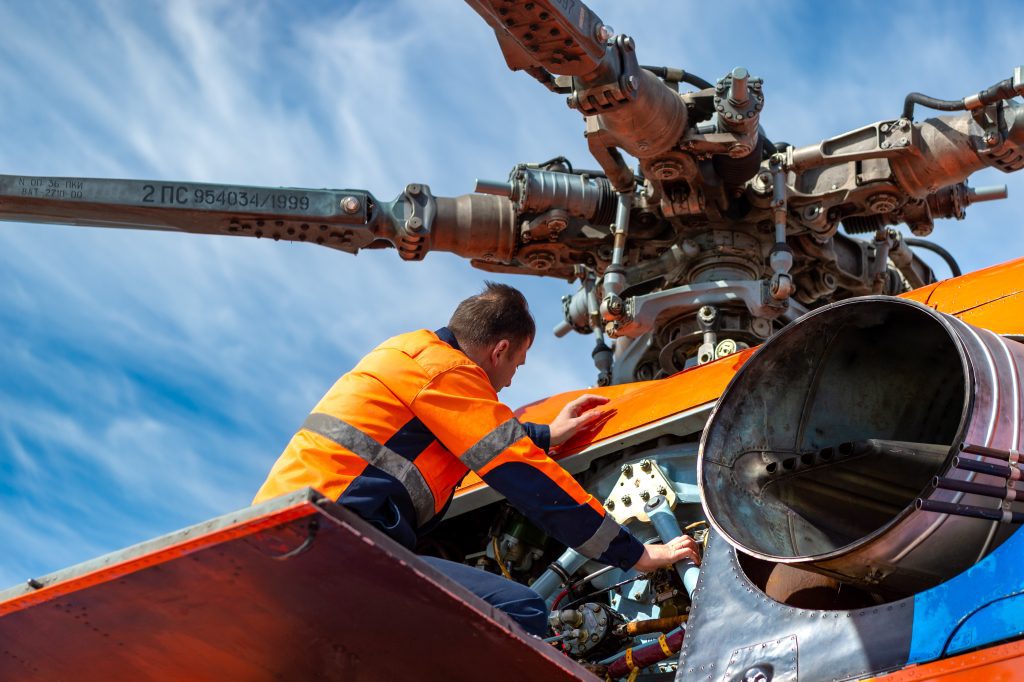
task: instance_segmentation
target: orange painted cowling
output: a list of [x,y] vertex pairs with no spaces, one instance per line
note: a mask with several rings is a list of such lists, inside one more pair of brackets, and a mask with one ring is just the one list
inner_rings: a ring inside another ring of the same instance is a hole
[[[581,434],[561,447],[553,456],[557,461],[593,445],[614,439],[634,430],[691,409],[717,400],[735,373],[754,351],[747,350],[702,366],[685,370],[665,379],[564,392],[532,403],[517,411],[517,416],[524,421],[548,423],[568,401],[584,393],[595,393],[611,398],[608,408],[614,413],[593,431]],[[1024,336],[1024,257],[956,278],[942,281],[905,294],[901,297],[921,302],[939,311],[953,315],[967,323],[990,330],[998,334]],[[458,495],[483,487],[483,482],[471,473],[458,489]]]

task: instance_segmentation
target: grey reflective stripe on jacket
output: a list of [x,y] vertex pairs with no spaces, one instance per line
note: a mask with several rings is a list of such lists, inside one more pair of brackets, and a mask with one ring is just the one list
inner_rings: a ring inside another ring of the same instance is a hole
[[592,559],[596,559],[606,552],[610,544],[617,536],[621,528],[620,524],[609,514],[606,513],[600,525],[590,538],[575,548],[579,553]]
[[346,448],[369,464],[395,478],[406,489],[417,515],[417,522],[420,527],[433,517],[435,512],[435,500],[432,491],[421,473],[414,463],[391,450],[355,427],[336,417],[321,413],[312,413],[307,418],[301,428],[324,437]]
[[467,450],[459,457],[460,461],[472,470],[477,471],[495,458],[516,442],[527,436],[527,432],[516,418],[510,418],[495,428]]

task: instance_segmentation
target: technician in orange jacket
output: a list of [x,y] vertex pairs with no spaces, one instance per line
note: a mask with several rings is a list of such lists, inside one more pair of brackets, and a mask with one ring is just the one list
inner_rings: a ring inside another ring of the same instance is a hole
[[[647,571],[687,558],[698,561],[695,543],[685,536],[665,545],[644,545],[605,513],[603,506],[545,453],[600,417],[604,397],[585,395],[569,403],[548,426],[519,422],[497,396],[524,362],[536,329],[523,294],[508,285],[488,283],[483,292],[460,303],[447,326],[435,332],[420,330],[388,339],[362,359],[353,370],[341,377],[320,401],[278,459],[253,502],[257,502],[310,486],[358,514],[411,550],[418,536],[441,520],[460,481],[470,469],[550,535],[601,563]],[[547,613],[543,600],[529,588],[478,569],[430,557],[422,558],[518,621],[530,633],[544,635]]]

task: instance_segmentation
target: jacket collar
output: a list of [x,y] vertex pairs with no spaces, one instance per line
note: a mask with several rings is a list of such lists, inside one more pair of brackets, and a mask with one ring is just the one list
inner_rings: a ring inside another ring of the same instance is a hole
[[462,351],[454,334],[448,327],[443,327],[435,331],[435,333],[440,340],[446,343],[456,350]]

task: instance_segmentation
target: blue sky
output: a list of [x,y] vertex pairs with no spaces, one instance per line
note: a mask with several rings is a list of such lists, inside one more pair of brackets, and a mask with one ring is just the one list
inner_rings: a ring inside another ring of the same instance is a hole
[[[450,255],[435,253],[419,264],[404,264],[392,250],[352,256],[312,246],[240,239],[2,223],[0,227],[0,517],[0,588],[244,506],[297,425],[334,379],[383,338],[409,329],[441,326],[457,301],[478,289],[485,275]],[[0,173],[173,179],[278,186],[365,188],[389,200],[408,182],[426,182],[441,196],[470,192],[475,178],[503,179],[514,164],[563,154],[587,166],[580,117],[526,75],[508,73],[489,28],[461,2],[323,2],[131,1],[35,3],[0,1]],[[590,3],[608,24],[635,37],[642,63],[676,65],[713,80],[741,64],[766,81],[763,124],[772,138],[804,145],[898,113],[908,90],[955,99],[1008,76],[1021,62],[1022,3],[775,3],[607,2]],[[971,207],[966,222],[941,222],[934,236],[970,270],[1024,254],[1024,178],[987,171],[974,176],[974,185],[1008,183],[1011,200]],[[555,339],[542,332],[506,400],[514,405],[592,382],[589,338]],[[566,282],[507,277],[526,292],[543,331],[557,323]]]

